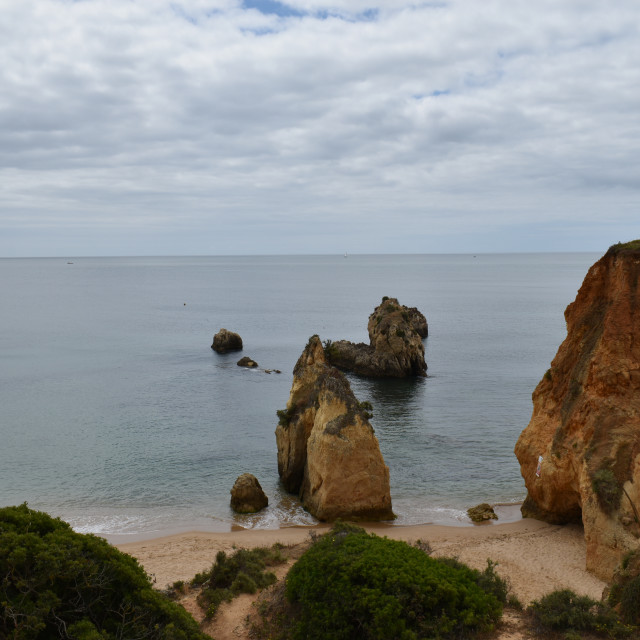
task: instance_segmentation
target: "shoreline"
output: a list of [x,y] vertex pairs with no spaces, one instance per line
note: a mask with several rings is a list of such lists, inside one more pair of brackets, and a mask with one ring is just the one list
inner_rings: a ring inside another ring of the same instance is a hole
[[[428,542],[435,556],[453,556],[472,567],[481,570],[485,568],[489,559],[497,564],[496,572],[510,582],[513,593],[525,605],[556,589],[569,588],[580,594],[599,599],[606,584],[585,570],[586,549],[583,530],[580,525],[551,525],[537,520],[521,518],[517,521],[466,526],[424,525],[359,524],[368,531],[386,537],[411,543],[418,541]],[[295,526],[278,529],[239,529],[225,533],[196,531],[175,533],[144,540],[111,543],[122,551],[136,558],[155,582],[156,588],[162,588],[179,580],[188,581],[197,573],[211,567],[219,550],[232,554],[235,549],[268,546],[278,543],[285,545],[303,544],[310,540],[310,536],[328,531],[332,525],[321,523],[313,526]]]
[[[318,521],[308,524],[281,524],[276,527],[245,527],[236,522],[229,522],[226,529],[222,530],[216,526],[211,528],[196,526],[174,526],[156,530],[127,533],[93,533],[116,546],[132,543],[138,543],[195,532],[208,534],[223,535],[244,531],[280,531],[290,529],[300,529],[307,530],[322,526],[323,522]],[[466,521],[432,522],[405,524],[392,521],[355,523],[367,529],[378,527],[398,528],[409,527],[421,527],[425,526],[434,527],[468,528],[494,526],[513,523],[522,519],[520,509],[522,502],[515,503],[497,503],[492,505],[498,517],[498,521],[492,520],[481,523],[475,523],[470,520]]]

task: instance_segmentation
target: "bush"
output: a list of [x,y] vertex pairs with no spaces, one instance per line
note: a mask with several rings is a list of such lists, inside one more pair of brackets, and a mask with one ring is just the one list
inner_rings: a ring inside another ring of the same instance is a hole
[[381,538],[351,525],[338,524],[327,534],[319,538],[291,569],[287,578],[286,596],[298,612],[292,638],[345,640],[354,638],[371,639],[398,638],[404,640],[453,637],[471,631],[489,630],[499,619],[503,608],[494,594],[484,592],[478,584],[479,573],[461,564],[453,566],[430,557],[419,549],[402,542]]
[[622,495],[622,488],[611,469],[604,467],[595,472],[592,478],[592,488],[597,497],[599,505],[606,513],[610,513],[619,507]]
[[626,554],[622,561],[621,566],[614,576],[613,584],[611,586],[608,601],[611,606],[619,606],[620,613],[623,620],[626,624],[640,625],[640,549]]
[[620,596],[620,612],[623,620],[630,624],[636,625],[640,624],[640,576],[636,576],[628,581],[621,589]]
[[223,551],[218,552],[215,563],[210,570],[196,575],[192,581],[192,586],[200,586],[204,587],[197,599],[200,606],[206,610],[207,617],[214,616],[220,604],[225,601],[230,601],[233,597],[242,593],[254,593],[258,590],[273,584],[276,580],[275,574],[265,571],[265,567],[280,564],[285,561],[279,549],[276,545],[272,548],[261,547],[249,550],[243,549],[238,550],[230,557]]
[[630,634],[630,629],[622,624],[617,615],[611,608],[586,596],[579,596],[570,590],[566,589],[552,592],[531,604],[528,610],[536,625],[546,630],[569,632],[574,635],[580,632],[588,632],[609,637],[622,637]]
[[186,611],[153,588],[148,576],[134,558],[122,553],[101,538],[75,533],[68,524],[45,513],[32,510],[25,505],[0,508],[0,638],[11,640],[34,640],[72,637],[76,640],[110,640],[141,637],[157,640],[203,640],[207,637],[199,631],[198,625]]

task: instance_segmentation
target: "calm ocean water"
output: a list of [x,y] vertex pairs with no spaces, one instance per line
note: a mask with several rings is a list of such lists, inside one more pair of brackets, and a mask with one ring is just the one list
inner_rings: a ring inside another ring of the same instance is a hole
[[[292,369],[309,336],[367,342],[367,317],[385,294],[424,312],[430,325],[426,341],[427,379],[397,381],[350,378],[356,397],[374,404],[373,425],[390,472],[393,504],[399,524],[463,522],[465,509],[480,502],[518,502],[526,495],[512,447],[531,415],[531,394],[566,334],[563,313],[598,254],[557,254],[247,257],[0,259],[0,506],[23,503],[67,519],[77,530],[105,535],[198,529],[227,531],[232,525],[271,528],[283,525],[315,522],[278,485],[275,436],[276,410],[286,406],[292,379]],[[238,517],[229,508],[229,492],[238,474],[255,473],[269,497],[270,505],[264,514]],[[238,353],[219,355],[209,349],[213,336],[222,326],[242,334],[245,354],[265,368],[282,370],[281,375],[237,367]]]

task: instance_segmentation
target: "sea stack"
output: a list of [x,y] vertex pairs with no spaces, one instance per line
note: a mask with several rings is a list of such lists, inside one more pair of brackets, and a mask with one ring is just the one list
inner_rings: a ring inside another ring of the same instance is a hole
[[264,492],[257,478],[253,475],[249,473],[245,473],[237,478],[231,491],[230,507],[238,513],[257,513],[268,505],[268,498]]
[[218,353],[225,353],[233,351],[238,351],[243,349],[243,343],[240,335],[224,328],[221,328],[219,332],[214,335],[211,348]]
[[383,460],[378,441],[368,420],[370,406],[356,399],[345,376],[339,371],[327,363],[320,338],[312,336],[295,366],[290,397],[285,410],[277,412],[280,420],[276,430],[279,474],[283,485],[288,492],[298,494],[303,505],[311,514],[321,520],[332,521],[338,518],[369,520],[387,520],[393,518],[389,481],[389,470]]
[[640,240],[612,246],[603,257],[590,268],[574,302],[565,309],[567,336],[533,394],[533,413],[530,423],[522,433],[515,448],[528,494],[522,509],[523,515],[555,523],[583,522],[587,553],[586,568],[602,579],[610,580],[623,555],[640,544],[640,360]]
[[424,346],[421,339],[428,336],[428,326],[425,316],[414,307],[410,308],[400,304],[396,298],[384,297],[381,303],[369,317],[368,325],[369,345],[362,343],[357,344],[344,340],[327,343],[325,350],[328,361],[338,368],[368,377],[396,377],[425,376],[427,368],[424,356]]

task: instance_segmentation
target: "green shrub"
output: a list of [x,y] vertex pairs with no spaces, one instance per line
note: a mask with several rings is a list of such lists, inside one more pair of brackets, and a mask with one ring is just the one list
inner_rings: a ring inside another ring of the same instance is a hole
[[632,252],[640,250],[640,239],[636,239],[625,243],[619,242],[615,244],[610,247],[607,253],[611,253],[615,254],[625,252]]
[[152,640],[188,640],[205,639],[192,617],[181,607],[153,588],[148,576],[134,558],[122,553],[101,538],[75,533],[68,524],[45,513],[32,510],[25,505],[0,508],[0,638],[11,640],[47,640],[55,638],[73,638],[77,640],[114,640],[118,638],[148,638]]
[[373,417],[373,407],[370,401],[363,401],[358,403],[358,409],[362,415],[364,419],[369,420]]
[[604,467],[595,472],[592,478],[592,488],[597,497],[599,505],[606,513],[610,513],[619,507],[622,495],[622,488],[611,469]]
[[528,610],[534,621],[535,625],[545,630],[568,632],[575,634],[581,632],[588,632],[614,638],[629,635],[630,629],[622,624],[614,610],[605,604],[594,600],[586,596],[579,596],[570,590],[566,589],[552,592],[531,604]]
[[281,410],[277,410],[276,413],[278,417],[278,424],[284,428],[288,428],[291,420],[295,412],[295,407],[285,409]]
[[636,576],[623,585],[620,592],[620,611],[622,619],[629,624],[640,625],[640,576]]
[[623,557],[620,568],[616,573],[610,589],[608,601],[611,606],[619,606],[620,613],[622,618],[625,623],[635,625],[640,625],[640,549],[629,552]]
[[216,560],[210,570],[196,575],[192,581],[191,585],[204,587],[197,599],[201,607],[206,610],[206,616],[213,617],[222,602],[231,600],[235,596],[241,593],[254,593],[258,590],[270,585],[277,580],[273,573],[265,571],[265,567],[283,563],[284,559],[278,546],[270,548],[262,547],[249,550],[243,549],[237,550],[233,555],[229,556],[223,551],[219,551],[216,556]]
[[381,538],[351,525],[338,524],[327,534],[319,538],[291,569],[287,578],[286,595],[298,613],[292,638],[332,640],[396,638],[406,640],[421,638],[448,638],[470,632],[490,629],[500,618],[502,607],[495,595],[483,591],[477,581],[479,573],[461,564],[453,566],[430,557],[422,551],[403,542]]

